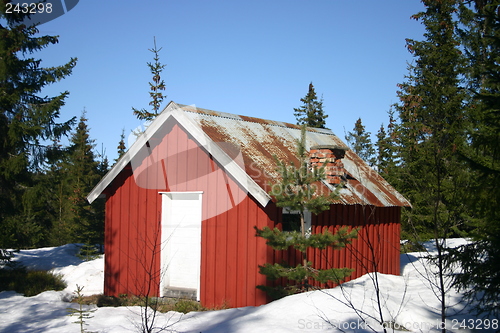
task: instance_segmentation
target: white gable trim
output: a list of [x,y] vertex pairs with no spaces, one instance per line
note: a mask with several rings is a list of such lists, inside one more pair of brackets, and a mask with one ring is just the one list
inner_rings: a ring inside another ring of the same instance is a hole
[[221,166],[249,193],[263,206],[267,205],[271,198],[248,174],[215,143],[211,139],[201,128],[198,124],[185,115],[176,103],[170,102],[161,114],[151,123],[143,134],[139,136],[130,148],[115,165],[101,180],[87,196],[87,200],[91,203],[103,192],[125,167],[162,125],[172,116],[196,140],[198,144],[208,151]]

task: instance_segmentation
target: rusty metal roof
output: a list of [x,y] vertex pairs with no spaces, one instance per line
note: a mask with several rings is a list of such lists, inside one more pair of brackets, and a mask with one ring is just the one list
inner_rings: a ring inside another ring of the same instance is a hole
[[[230,143],[239,148],[242,154],[246,173],[263,189],[268,192],[270,183],[278,182],[280,177],[276,169],[276,163],[274,156],[283,161],[298,161],[295,154],[296,142],[300,137],[300,126],[293,124],[220,112],[185,105],[177,104],[187,117],[199,125],[214,143]],[[347,204],[368,204],[381,207],[390,206],[410,206],[409,202],[373,169],[352,151],[348,150],[342,160],[347,173],[347,178],[342,187],[338,203]],[[349,148],[329,129],[308,128],[306,136],[306,148],[321,145],[326,145]],[[325,183],[322,185],[331,190],[335,189],[329,184]],[[223,150],[224,145],[220,145]]]
[[[175,119],[230,175],[260,203],[265,207],[271,198],[268,194],[271,184],[278,182],[281,176],[276,170],[277,163],[275,157],[282,161],[296,162],[296,143],[302,132],[298,125],[214,111],[170,102],[164,110],[147,128],[130,148],[87,196],[88,202],[93,202],[134,158],[144,153],[144,148],[165,122]],[[379,175],[353,152],[348,150],[342,160],[346,173],[346,179],[341,188],[338,203],[347,204],[367,204],[381,207],[388,206],[410,206],[409,202]],[[306,148],[317,146],[333,146],[342,149],[347,147],[337,136],[327,129],[307,128]],[[324,182],[319,185],[318,192],[323,193],[335,190],[334,185]],[[234,160],[235,154],[242,159]]]

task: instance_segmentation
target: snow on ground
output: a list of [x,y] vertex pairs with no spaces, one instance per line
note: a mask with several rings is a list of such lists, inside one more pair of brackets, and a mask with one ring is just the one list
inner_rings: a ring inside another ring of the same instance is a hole
[[[377,322],[380,317],[378,303],[385,321],[392,323],[392,327],[418,332],[437,332],[440,304],[432,291],[432,276],[431,265],[423,257],[427,254],[415,252],[401,255],[401,276],[378,274],[368,274],[333,289],[311,292],[290,296],[260,307],[249,307],[183,314],[174,312],[158,315],[156,323],[158,327],[177,332],[202,332],[206,333],[233,332],[378,332],[384,330]],[[63,274],[69,286],[63,291],[48,291],[33,297],[26,297],[11,291],[0,292],[0,332],[80,332],[80,326],[75,323],[76,317],[68,317],[67,307],[77,308],[77,304],[69,303],[77,284],[84,287],[83,293],[87,295],[102,293],[104,258],[84,262],[75,256],[78,250],[76,245],[70,244],[65,246],[22,251],[16,254],[14,259],[29,267],[47,269]],[[86,322],[88,331],[113,333],[137,332],[137,326],[140,322],[140,307],[97,308]],[[497,331],[500,325],[497,319],[479,321],[464,305],[460,294],[452,289],[446,294],[450,306],[447,327],[452,332],[473,332],[468,329],[460,329],[461,324],[482,328],[480,332]],[[463,239],[448,240],[448,246],[457,246],[465,243]],[[380,302],[376,302],[375,283],[376,278],[380,287]],[[433,243],[426,245],[433,252]],[[487,326],[494,329],[486,330]]]
[[24,265],[32,269],[51,270],[56,273],[63,275],[68,285],[65,291],[71,293],[77,289],[76,285],[84,286],[83,295],[103,294],[104,268],[104,261],[103,257],[98,259],[86,262],[75,255],[79,252],[80,246],[76,244],[68,244],[58,247],[54,247],[42,248],[34,250],[23,250],[16,254],[12,261],[19,261]]

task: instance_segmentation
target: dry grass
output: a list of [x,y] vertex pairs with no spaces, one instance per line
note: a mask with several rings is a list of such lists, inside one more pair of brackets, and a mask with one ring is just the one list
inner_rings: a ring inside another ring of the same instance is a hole
[[[160,298],[150,298],[149,301],[150,307],[158,311],[163,313],[171,311],[186,313],[194,311],[206,311],[226,309],[228,308],[227,304],[217,308],[204,308],[199,302],[188,299]],[[100,307],[141,306],[145,306],[145,298],[142,297],[123,295],[119,297],[105,296],[101,294],[98,295],[84,296],[82,300],[82,304],[90,305],[94,304]],[[74,299],[73,302],[77,302]]]

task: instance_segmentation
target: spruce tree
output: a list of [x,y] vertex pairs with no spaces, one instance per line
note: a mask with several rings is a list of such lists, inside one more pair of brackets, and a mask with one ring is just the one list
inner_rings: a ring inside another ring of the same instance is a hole
[[294,114],[297,120],[298,125],[305,125],[309,127],[320,128],[325,128],[326,124],[325,120],[328,116],[323,111],[323,99],[318,100],[312,81],[309,85],[309,90],[305,97],[299,100],[304,104],[298,108],[294,108],[295,113]]
[[97,160],[93,151],[95,145],[94,140],[90,139],[86,116],[84,111],[76,128],[71,138],[71,143],[68,149],[68,156],[64,165],[66,169],[67,179],[67,198],[71,204],[71,209],[67,216],[69,220],[73,223],[74,239],[80,242],[92,244],[102,243],[104,230],[104,218],[102,209],[96,209],[97,206],[92,206],[86,201],[86,196],[98,182],[102,176],[104,170],[100,170],[100,164]]
[[117,147],[117,153],[118,157],[115,159],[115,163],[124,155],[126,151],[125,140],[125,131],[123,128],[120,136],[120,140]]
[[[459,79],[464,69],[464,60],[458,47],[459,43],[456,36],[453,15],[456,9],[456,0],[447,0],[442,2],[424,1],[426,11],[413,16],[418,20],[422,20],[426,28],[426,41],[407,40],[408,48],[415,58],[415,65],[409,67],[410,72],[405,83],[399,85],[401,89],[398,93],[401,103],[396,106],[400,119],[397,130],[402,187],[401,191],[408,196],[414,207],[415,226],[423,232],[433,230],[428,236],[434,237],[438,231],[443,236],[458,235],[453,232],[464,227],[457,215],[459,211],[449,211],[460,206],[458,202],[464,198],[457,197],[458,193],[456,188],[459,184],[464,188],[469,185],[467,181],[466,169],[460,161],[457,149],[465,142],[466,110],[464,103],[467,97]],[[434,216],[433,210],[438,208],[448,212],[440,217]],[[440,224],[447,222],[436,230],[436,223]],[[436,201],[450,205],[436,205]]]
[[348,132],[346,136],[346,141],[349,146],[357,155],[371,166],[373,166],[376,164],[375,151],[370,137],[371,133],[370,132],[366,132],[365,127],[362,123],[361,117],[356,122],[352,132]]
[[455,251],[453,259],[457,260],[462,268],[462,272],[454,276],[458,287],[465,290],[468,299],[476,301],[477,308],[481,314],[500,315],[500,306],[498,302],[498,296],[500,292],[500,214],[498,208],[500,204],[500,80],[500,68],[500,31],[499,0],[487,0],[485,1],[475,1],[471,6],[464,2],[460,6],[460,21],[461,25],[460,36],[467,60],[466,73],[471,100],[468,115],[470,123],[467,127],[468,145],[459,147],[459,151],[473,172],[474,186],[471,191],[475,195],[466,203],[473,208],[474,219],[470,223],[473,229],[473,241]]
[[301,132],[301,139],[297,141],[297,155],[298,163],[280,161],[275,157],[278,171],[282,178],[281,182],[274,184],[269,194],[276,200],[276,206],[299,212],[300,220],[300,231],[283,231],[276,228],[272,229],[266,226],[262,230],[255,227],[257,236],[266,239],[266,243],[275,250],[286,250],[291,247],[302,252],[302,264],[293,267],[286,263],[265,264],[259,267],[261,273],[271,280],[286,278],[290,281],[294,281],[291,285],[274,287],[264,286],[257,287],[265,291],[273,298],[277,298],[300,291],[307,291],[310,287],[311,280],[326,283],[330,281],[338,284],[352,273],[352,269],[344,268],[316,269],[307,258],[307,248],[327,249],[325,248],[339,249],[343,248],[357,236],[357,229],[350,230],[346,227],[341,228],[334,235],[326,227],[322,233],[307,235],[305,228],[305,212],[309,211],[313,214],[318,214],[325,210],[329,209],[333,201],[338,197],[338,193],[333,192],[328,196],[317,195],[315,183],[325,178],[324,168],[310,168],[308,152],[305,147],[306,128],[303,124]]
[[149,83],[150,88],[150,92],[149,92],[151,100],[149,104],[152,108],[152,112],[145,109],[140,109],[132,108],[134,114],[138,119],[143,120],[150,121],[154,119],[159,113],[162,101],[166,96],[163,95],[163,92],[166,88],[164,80],[161,78],[161,74],[166,65],[162,65],[160,62],[159,53],[162,48],[157,48],[156,44],[156,40],[154,37],[154,48],[148,50],[154,54],[154,63],[148,62],[147,64],[153,76],[152,78],[152,82]]
[[392,186],[398,187],[397,179],[397,174],[398,170],[397,165],[397,137],[395,131],[396,122],[394,116],[394,110],[392,109],[388,111],[389,119],[387,128],[382,124],[377,134],[377,140],[376,145],[377,149],[376,156],[376,165],[378,173],[382,175]]
[[54,142],[48,162],[48,167],[45,171],[45,179],[51,184],[49,188],[50,193],[45,197],[50,200],[51,206],[55,212],[48,238],[49,246],[59,246],[77,241],[74,236],[75,230],[70,213],[72,208],[72,204],[68,198],[70,191],[68,183],[70,176],[68,173],[67,163],[68,147],[62,147],[58,142]]
[[381,174],[385,173],[387,168],[387,164],[390,157],[390,153],[387,134],[385,128],[382,123],[377,134],[377,164],[376,162],[378,172]]
[[[0,226],[0,247],[12,247],[33,246],[33,239],[40,237],[44,226],[37,221],[37,210],[39,206],[31,201],[37,196],[27,189],[33,188],[33,171],[38,173],[46,158],[47,149],[44,142],[60,138],[70,130],[74,119],[59,123],[60,109],[69,93],[67,91],[53,97],[44,97],[38,96],[43,88],[62,79],[71,74],[73,68],[76,64],[76,58],[61,66],[43,67],[40,59],[33,58],[32,54],[58,42],[57,36],[43,36],[35,37],[38,33],[36,26],[26,26],[21,23],[26,14],[18,13],[5,14],[7,1],[3,0],[0,3],[0,16],[2,20],[0,27]],[[26,203],[32,203],[31,208],[27,207]]]
[[434,261],[437,272],[436,276],[429,276],[436,295],[441,304],[441,319],[443,326],[447,315],[446,293],[449,289],[444,277],[449,273],[445,264],[446,238],[462,235],[469,213],[465,204],[470,194],[471,178],[457,151],[465,142],[466,109],[463,104],[467,97],[460,81],[464,68],[464,61],[456,34],[454,17],[457,6],[457,0],[445,0],[439,1],[423,0],[426,10],[413,16],[417,20],[421,20],[426,30],[424,41],[407,40],[407,47],[415,58],[415,64],[410,67],[410,72],[405,83],[400,85],[398,112],[400,117],[400,123],[397,129],[399,140],[400,189],[414,206],[407,216],[406,230],[417,230],[421,236],[433,238],[437,254]]

